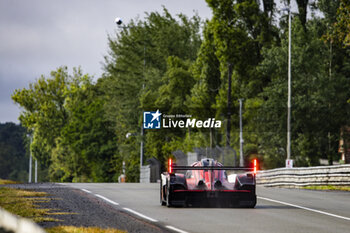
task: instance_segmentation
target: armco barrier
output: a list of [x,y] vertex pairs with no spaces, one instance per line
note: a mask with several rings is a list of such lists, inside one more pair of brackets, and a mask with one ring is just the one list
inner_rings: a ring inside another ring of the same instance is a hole
[[0,209],[0,232],[27,233],[45,233],[45,230],[44,230],[39,226],[30,220],[16,216],[8,212],[1,208]]
[[350,185],[350,164],[345,165],[325,166],[310,167],[292,168],[280,168],[269,170],[258,171],[256,181],[258,185],[261,185],[273,187],[279,186],[286,187],[307,186],[320,185]]

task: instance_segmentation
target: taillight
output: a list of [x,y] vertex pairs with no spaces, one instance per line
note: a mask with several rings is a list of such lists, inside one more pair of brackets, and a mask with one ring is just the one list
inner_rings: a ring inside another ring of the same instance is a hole
[[172,166],[172,161],[171,157],[168,161],[168,171],[170,175],[173,171]]
[[255,159],[253,160],[254,166],[254,173],[256,176],[257,170],[257,159]]

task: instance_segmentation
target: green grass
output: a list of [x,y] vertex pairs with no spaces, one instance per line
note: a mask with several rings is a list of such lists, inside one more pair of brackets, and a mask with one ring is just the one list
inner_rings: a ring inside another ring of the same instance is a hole
[[346,191],[350,191],[350,186],[336,186],[329,185],[325,186],[308,186],[302,187],[303,189],[316,190],[331,190]]

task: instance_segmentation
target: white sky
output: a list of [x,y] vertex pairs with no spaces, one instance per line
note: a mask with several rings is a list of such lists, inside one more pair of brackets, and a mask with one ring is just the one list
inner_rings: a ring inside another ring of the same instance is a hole
[[114,19],[119,16],[126,23],[131,19],[144,17],[146,12],[161,11],[163,4],[173,16],[182,13],[190,17],[194,15],[195,10],[202,19],[211,18],[211,11],[204,0],[61,0],[57,1],[39,0],[0,0],[0,122],[18,122],[20,108],[11,101],[11,95],[15,89],[27,88],[29,84],[36,81],[42,74],[47,75],[58,67],[64,65],[68,66],[70,73],[73,67],[81,66],[84,73],[88,73],[98,78],[102,72],[103,57],[108,52],[107,39],[108,34],[114,35],[115,28]]

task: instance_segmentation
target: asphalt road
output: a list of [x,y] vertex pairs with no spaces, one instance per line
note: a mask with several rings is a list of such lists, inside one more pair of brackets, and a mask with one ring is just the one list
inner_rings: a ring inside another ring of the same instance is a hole
[[153,222],[164,226],[169,229],[179,232],[241,232],[250,232],[254,233],[267,232],[281,232],[285,233],[294,232],[306,232],[311,233],[332,232],[350,232],[350,192],[324,191],[318,191],[291,189],[257,187],[258,202],[255,209],[221,208],[167,208],[159,204],[159,184],[143,184],[127,183],[123,184],[107,183],[71,183],[66,185],[73,188],[80,189],[87,193],[103,200],[117,208],[121,208],[135,216],[146,221]]

